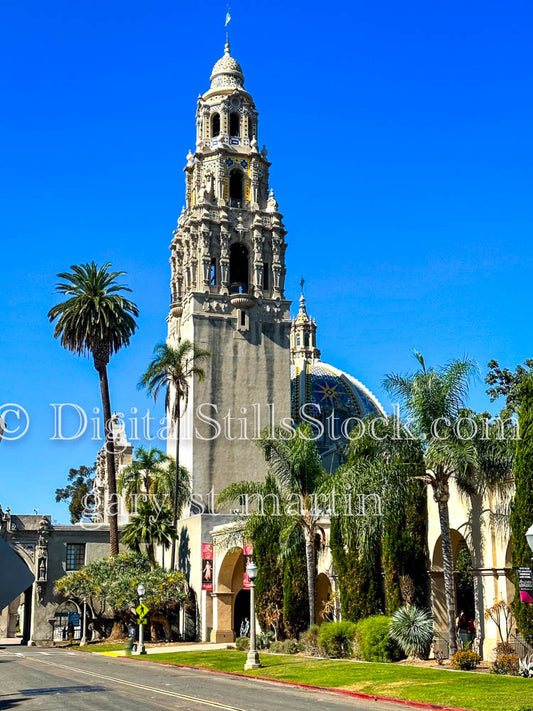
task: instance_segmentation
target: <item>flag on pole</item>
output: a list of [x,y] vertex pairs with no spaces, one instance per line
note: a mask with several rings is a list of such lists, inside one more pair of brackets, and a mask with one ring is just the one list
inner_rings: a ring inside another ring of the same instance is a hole
[[227,26],[231,20],[230,9],[228,5],[227,9],[225,22],[225,26]]

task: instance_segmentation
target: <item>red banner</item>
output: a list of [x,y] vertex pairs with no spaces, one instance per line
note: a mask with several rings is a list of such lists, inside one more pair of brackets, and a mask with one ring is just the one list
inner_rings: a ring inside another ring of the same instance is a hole
[[202,590],[213,590],[213,543],[202,543]]
[[247,572],[247,567],[249,563],[252,560],[253,548],[251,543],[244,541],[243,544],[243,559],[244,563],[243,580],[243,589],[251,589],[251,582]]

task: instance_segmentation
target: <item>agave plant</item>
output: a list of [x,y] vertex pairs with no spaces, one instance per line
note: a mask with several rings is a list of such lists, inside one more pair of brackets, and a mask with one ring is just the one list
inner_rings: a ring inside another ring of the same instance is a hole
[[392,616],[390,624],[390,637],[397,642],[402,649],[407,655],[409,660],[418,660],[427,657],[434,634],[433,618],[429,610],[421,609],[414,605],[405,605],[397,610]]
[[531,654],[519,660],[519,676],[527,678],[533,678],[533,654]]

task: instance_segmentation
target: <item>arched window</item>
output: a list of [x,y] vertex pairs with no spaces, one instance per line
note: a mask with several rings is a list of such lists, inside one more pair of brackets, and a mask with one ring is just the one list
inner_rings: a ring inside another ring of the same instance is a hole
[[240,115],[233,111],[230,115],[229,127],[230,129],[230,137],[239,137],[240,133]]
[[248,251],[245,245],[239,243],[231,245],[230,250],[230,293],[248,293]]
[[212,125],[212,129],[211,133],[212,137],[216,137],[219,136],[220,132],[220,116],[218,113],[214,113],[212,117],[212,122],[211,127]]
[[230,201],[233,206],[240,207],[243,197],[243,178],[241,170],[233,169],[230,174],[230,178],[229,191]]

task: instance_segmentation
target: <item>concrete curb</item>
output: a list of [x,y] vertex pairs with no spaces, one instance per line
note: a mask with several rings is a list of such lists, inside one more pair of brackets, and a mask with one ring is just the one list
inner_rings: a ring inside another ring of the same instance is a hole
[[424,702],[414,701],[393,697],[369,694],[331,687],[320,686],[265,677],[254,675],[249,675],[237,672],[232,672],[167,662],[150,659],[148,655],[145,657],[134,656],[120,657],[134,661],[149,662],[170,667],[174,667],[246,679],[273,683],[305,689],[331,693],[369,701],[385,702],[428,711],[472,711],[468,709]]

